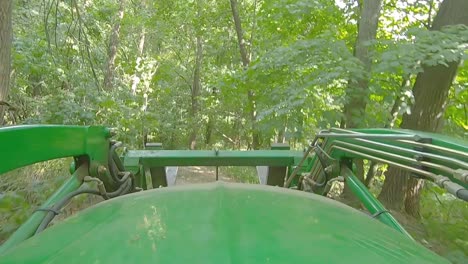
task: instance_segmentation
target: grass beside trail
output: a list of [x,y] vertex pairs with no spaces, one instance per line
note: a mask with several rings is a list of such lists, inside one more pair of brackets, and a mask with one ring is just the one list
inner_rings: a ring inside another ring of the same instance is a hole
[[257,172],[255,167],[244,167],[232,166],[228,166],[226,167],[219,167],[219,171],[220,173],[232,178],[237,182],[256,184],[260,183],[257,176]]

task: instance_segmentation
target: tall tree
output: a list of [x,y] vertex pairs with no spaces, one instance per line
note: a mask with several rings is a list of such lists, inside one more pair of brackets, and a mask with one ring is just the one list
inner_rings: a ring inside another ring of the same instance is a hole
[[[247,69],[251,61],[250,54],[247,49],[247,44],[245,39],[241,21],[239,13],[238,4],[237,0],[230,0],[232,14],[235,26],[240,54],[243,67]],[[248,107],[247,107],[249,114],[251,123],[252,135],[252,143],[251,147],[254,149],[258,149],[260,147],[260,143],[259,132],[257,126],[257,109],[255,96],[255,92],[250,88],[247,93],[248,101]]]
[[[198,33],[196,37],[195,65],[193,75],[193,81],[191,89],[191,112],[190,110],[192,121],[196,120],[199,110],[200,106],[199,99],[201,91],[201,72],[203,56],[203,48],[202,37]],[[196,140],[199,129],[198,125],[194,123],[192,126],[192,130],[189,137],[190,149],[193,150],[196,148]]]
[[[361,15],[358,28],[358,34],[355,46],[354,55],[363,63],[365,72],[369,73],[372,67],[371,48],[371,42],[376,39],[379,18],[382,5],[382,0],[364,0],[361,4]],[[369,91],[368,92],[369,76],[365,75],[355,80],[350,81],[347,90],[347,101],[344,107],[345,121],[345,127],[349,128],[353,128],[362,126],[363,117],[365,114]]]
[[109,40],[108,57],[105,72],[103,85],[104,89],[108,91],[112,89],[115,67],[115,60],[117,56],[117,52],[118,50],[120,33],[121,23],[123,19],[125,11],[125,0],[120,0],[118,15],[114,23],[113,29]]
[[6,101],[8,96],[9,90],[10,81],[11,65],[11,54],[12,32],[12,0],[0,0],[0,102],[4,102],[0,106],[0,126],[4,125],[4,116],[6,105],[5,101]]
[[[447,62],[447,65],[423,65],[423,72],[418,74],[413,89],[413,93],[415,102],[412,108],[411,114],[404,114],[402,119],[401,128],[412,129],[433,132],[438,132],[443,125],[443,118],[449,90],[456,75],[460,61]],[[420,191],[423,185],[423,181],[413,178],[409,178],[407,173],[392,167],[387,174],[388,175],[379,198],[391,209],[400,209],[404,207],[405,212],[415,217],[419,217],[419,205]],[[468,25],[468,1],[464,0],[444,0],[441,4],[438,12],[433,22],[431,30],[439,30],[444,26],[461,24]]]
[[[202,32],[201,28],[195,28],[195,64],[193,68],[193,76],[191,88],[191,99],[190,116],[192,124],[190,133],[189,138],[189,146],[191,150],[195,150],[197,143],[197,135],[199,132],[199,126],[196,122],[200,109],[200,105],[201,83],[201,75],[203,56],[203,43]],[[203,7],[203,0],[197,0],[197,8],[196,19],[199,24],[202,25],[203,13],[202,15]]]
[[[141,61],[144,51],[146,36],[146,28],[144,24],[141,26],[138,44],[136,67],[135,65],[135,71],[132,77],[132,92],[135,96],[137,87],[140,81],[140,79],[138,76],[138,64],[140,59]],[[137,6],[137,9],[142,8],[146,9],[148,8],[146,0],[142,0]]]
[[[358,28],[358,34],[355,45],[354,56],[360,60],[364,66],[365,73],[369,73],[372,66],[371,47],[371,42],[376,39],[379,18],[382,5],[382,0],[365,0],[360,4],[361,12]],[[368,87],[370,75],[364,74],[362,77],[355,80],[350,80],[346,91],[347,99],[344,109],[345,118],[341,126],[349,128],[362,127],[369,93]],[[351,192],[349,188],[345,187],[343,195],[351,204],[357,206],[358,204],[357,200]],[[356,174],[360,180],[364,181],[363,160],[356,160],[356,163],[358,170]]]

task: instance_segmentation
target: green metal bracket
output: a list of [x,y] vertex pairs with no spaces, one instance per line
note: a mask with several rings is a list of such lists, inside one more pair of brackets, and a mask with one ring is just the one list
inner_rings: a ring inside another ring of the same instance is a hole
[[[67,157],[77,157],[86,156],[89,161],[89,166],[90,174],[97,175],[99,166],[106,166],[108,162],[109,140],[111,136],[111,132],[108,128],[100,126],[75,126],[53,125],[29,125],[27,126],[17,126],[0,128],[0,145],[3,149],[0,153],[0,174],[4,173],[17,168],[48,160]],[[107,186],[112,190],[114,183],[110,176],[107,177],[103,176],[102,179]],[[76,164],[77,167],[82,164]]]
[[135,186],[141,188],[144,190],[148,189],[147,188],[147,184],[145,175],[145,171],[139,163],[139,158],[135,157],[126,157],[124,154],[123,160],[123,164],[126,170],[130,172],[134,175],[135,181]]
[[136,164],[136,160],[145,168],[149,168],[151,173],[152,183],[155,188],[162,186],[167,186],[165,166],[269,166],[274,169],[270,170],[271,176],[268,184],[282,186],[286,172],[286,168],[297,165],[297,161],[302,158],[304,152],[287,150],[289,147],[283,145],[273,146],[277,149],[267,150],[237,151],[181,150],[161,150],[162,145],[153,145],[148,147],[160,150],[132,150],[125,153],[124,159],[132,160],[133,166]]
[[152,167],[148,170],[150,170],[150,172],[152,183],[153,188],[167,187],[168,185],[166,176],[166,172],[165,167]]
[[131,150],[126,153],[126,157],[134,157],[140,159],[140,163],[146,167],[169,166],[255,166],[259,165],[268,166],[285,166],[294,165],[295,159],[299,159],[303,157],[303,152],[299,151],[273,150],[232,151],[225,151],[195,150],[197,151],[189,150]]
[[[275,186],[281,186],[281,188],[284,184],[285,179],[287,171],[288,171],[288,167],[292,167],[290,166],[268,166],[267,180],[266,184],[268,185]],[[271,147],[271,150],[286,150],[286,151],[290,150],[290,146],[287,144],[277,143],[273,143]]]
[[[166,187],[168,186],[166,171],[166,170],[165,166],[150,166],[149,169],[153,188]],[[145,149],[150,150],[163,150],[163,146],[162,143],[148,143],[145,145]]]
[[[27,126],[0,127],[0,145],[3,149],[0,153],[0,174],[25,166],[44,161],[67,157],[74,157],[75,159],[70,169],[73,174],[40,208],[45,210],[66,196],[80,187],[85,176],[90,175],[98,177],[104,182],[109,191],[116,185],[108,173],[101,173],[107,169],[109,150],[109,140],[111,133],[110,129],[100,126],[74,126],[52,125],[29,125]],[[47,213],[42,209],[34,212],[31,216],[0,248],[0,254],[25,240],[33,235]]]

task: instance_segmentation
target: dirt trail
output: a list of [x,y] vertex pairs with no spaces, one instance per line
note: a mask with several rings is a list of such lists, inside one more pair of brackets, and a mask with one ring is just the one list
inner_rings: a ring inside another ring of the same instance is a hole
[[[213,167],[194,166],[192,167],[179,167],[176,181],[176,185],[185,185],[190,184],[205,183],[212,182],[216,181],[216,169]],[[230,177],[219,172],[218,175],[218,180],[228,182],[236,182],[236,180]]]

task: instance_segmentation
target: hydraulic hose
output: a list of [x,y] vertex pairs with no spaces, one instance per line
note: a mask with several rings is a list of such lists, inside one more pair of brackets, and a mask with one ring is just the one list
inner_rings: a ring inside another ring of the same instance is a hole
[[111,176],[115,182],[120,183],[120,184],[125,182],[118,178],[118,173],[119,169],[117,164],[116,166],[116,163],[114,157],[115,150],[123,144],[120,142],[111,142],[111,146],[109,150],[108,159],[108,165],[110,172]]
[[57,214],[60,209],[66,204],[74,197],[78,195],[84,194],[86,193],[87,194],[100,195],[100,192],[96,190],[88,189],[81,189],[83,190],[78,190],[71,193],[70,193],[61,200],[59,201],[50,208],[49,207],[48,212],[37,229],[35,233],[36,234],[37,234],[43,231],[53,219]]
[[[70,200],[76,196],[83,194],[89,194],[103,196],[99,191],[91,189],[82,189],[73,192],[69,194],[55,204],[51,208],[47,209],[48,213],[47,214],[37,229],[35,235],[41,232],[47,227],[57,214],[57,212],[65,206]],[[132,180],[127,176],[127,181],[123,184],[114,192],[106,193],[107,198],[113,198],[121,195],[126,193],[130,191],[132,186]]]
[[463,187],[460,185],[451,181],[446,177],[440,177],[438,181],[435,182],[440,186],[444,188],[450,193],[456,197],[465,201],[468,201],[468,190]]
[[468,201],[468,190],[466,189],[462,189],[464,190],[459,190],[456,192],[456,196],[461,199],[465,201]]
[[121,160],[118,156],[116,152],[114,152],[112,153],[113,159],[117,167],[120,171],[124,171],[125,170],[124,165],[123,165]]

